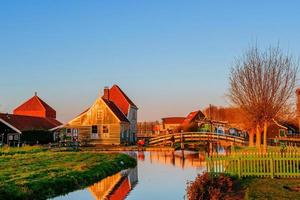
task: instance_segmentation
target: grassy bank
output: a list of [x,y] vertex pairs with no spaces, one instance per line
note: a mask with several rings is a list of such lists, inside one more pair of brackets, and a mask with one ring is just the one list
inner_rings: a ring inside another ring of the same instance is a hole
[[0,158],[0,199],[44,199],[67,193],[74,190],[86,187],[98,181],[123,169],[124,169],[136,166],[136,161],[132,158],[126,155],[120,154],[105,154],[93,153],[71,152],[53,152],[35,149],[18,149],[20,150],[15,149],[2,152]]
[[[243,147],[237,146],[233,146],[231,150],[232,150],[232,152],[240,153],[242,152],[249,153],[253,152],[257,153],[259,152],[263,152],[263,148],[252,147],[244,146]],[[300,147],[296,147],[290,146],[292,147],[286,146],[268,146],[267,151],[268,152],[281,153],[279,152],[286,151],[300,151]]]
[[296,199],[300,199],[300,191],[293,191],[289,188],[299,187],[300,185],[300,179],[276,179],[250,178],[246,178],[248,179],[243,179],[241,180],[241,184],[245,189],[245,199],[253,200],[256,199],[272,199],[276,200],[291,199],[289,200]]
[[240,179],[224,174],[211,174],[205,173],[201,175],[198,175],[194,181],[188,183],[187,190],[187,196],[189,200],[206,200],[215,199],[224,200],[228,199],[233,200],[238,200],[242,199],[249,200],[264,200],[268,199],[277,200],[285,200],[300,199],[300,179],[294,179],[290,178],[282,179],[260,178],[246,178]]

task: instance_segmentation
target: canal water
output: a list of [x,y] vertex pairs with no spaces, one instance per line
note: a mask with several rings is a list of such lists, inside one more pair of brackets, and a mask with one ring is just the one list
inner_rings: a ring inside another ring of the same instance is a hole
[[185,199],[187,182],[194,180],[197,174],[205,172],[206,167],[204,159],[204,153],[199,153],[184,151],[174,152],[137,152],[133,155],[137,156],[138,164],[136,168],[128,170],[125,170],[114,175],[106,178],[85,189],[72,192],[66,195],[54,198],[54,200],[77,200],[82,199],[87,200],[92,199],[103,200],[101,199],[116,200],[120,200],[124,199],[131,200],[177,200]]

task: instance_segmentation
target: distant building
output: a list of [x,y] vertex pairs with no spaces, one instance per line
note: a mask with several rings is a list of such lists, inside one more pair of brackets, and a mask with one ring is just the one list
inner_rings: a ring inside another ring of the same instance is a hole
[[197,123],[205,118],[205,115],[199,110],[195,111],[194,111],[188,114],[188,115],[184,120],[182,123],[182,126],[185,127],[191,125],[193,123]]
[[178,131],[179,131],[179,129],[183,130],[184,128],[188,127],[194,123],[198,124],[197,123],[205,118],[205,115],[199,110],[189,113],[186,117],[170,117],[162,118],[162,123],[160,127],[159,133],[172,133]]
[[167,118],[162,118],[162,123],[161,132],[174,132],[176,128],[177,128],[182,124],[185,119],[185,117],[165,117]]
[[61,134],[65,134],[69,136],[77,137],[79,141],[86,142],[92,144],[111,144],[134,143],[136,140],[137,118],[137,112],[138,108],[118,86],[116,84],[111,88],[104,88],[104,95],[98,98],[90,107],[73,119],[66,124],[60,131]]
[[[10,114],[0,113],[0,143],[6,143],[12,145],[16,145],[27,141],[22,140],[22,133],[30,131],[53,131],[57,127],[62,124],[56,118],[56,111],[46,103],[38,97],[35,92],[35,95],[24,103],[19,106],[14,110],[14,114]],[[39,140],[37,136],[37,141]]]

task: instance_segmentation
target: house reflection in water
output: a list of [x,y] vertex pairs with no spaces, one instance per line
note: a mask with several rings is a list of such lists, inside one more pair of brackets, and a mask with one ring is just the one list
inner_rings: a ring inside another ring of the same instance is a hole
[[182,168],[182,169],[187,168],[197,168],[204,167],[206,166],[204,152],[203,155],[200,153],[189,152],[185,151],[186,152],[178,151],[168,151],[164,152],[150,152],[150,162],[156,163],[167,164]]
[[127,195],[133,188],[136,184],[138,180],[138,175],[137,166],[136,168],[127,170],[125,170],[114,175],[110,176],[91,186],[88,189],[91,193],[95,199],[100,200],[106,199],[107,200],[120,200],[124,199]]

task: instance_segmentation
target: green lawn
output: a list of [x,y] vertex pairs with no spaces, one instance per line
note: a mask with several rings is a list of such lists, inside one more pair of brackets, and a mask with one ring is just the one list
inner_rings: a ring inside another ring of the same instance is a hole
[[256,178],[250,179],[248,178],[241,181],[242,185],[246,188],[245,195],[245,199],[258,200],[272,199],[273,200],[281,200],[286,199],[293,200],[300,199],[300,192],[291,191],[287,189],[284,188],[284,186],[289,186],[291,187],[300,186],[300,179],[275,179],[265,178],[267,179],[260,178]]
[[119,171],[136,165],[135,159],[123,154],[105,154],[93,153],[71,152],[55,152],[47,151],[37,148],[21,149],[0,150],[0,199],[44,199],[67,193],[74,190],[86,187],[87,186]]

